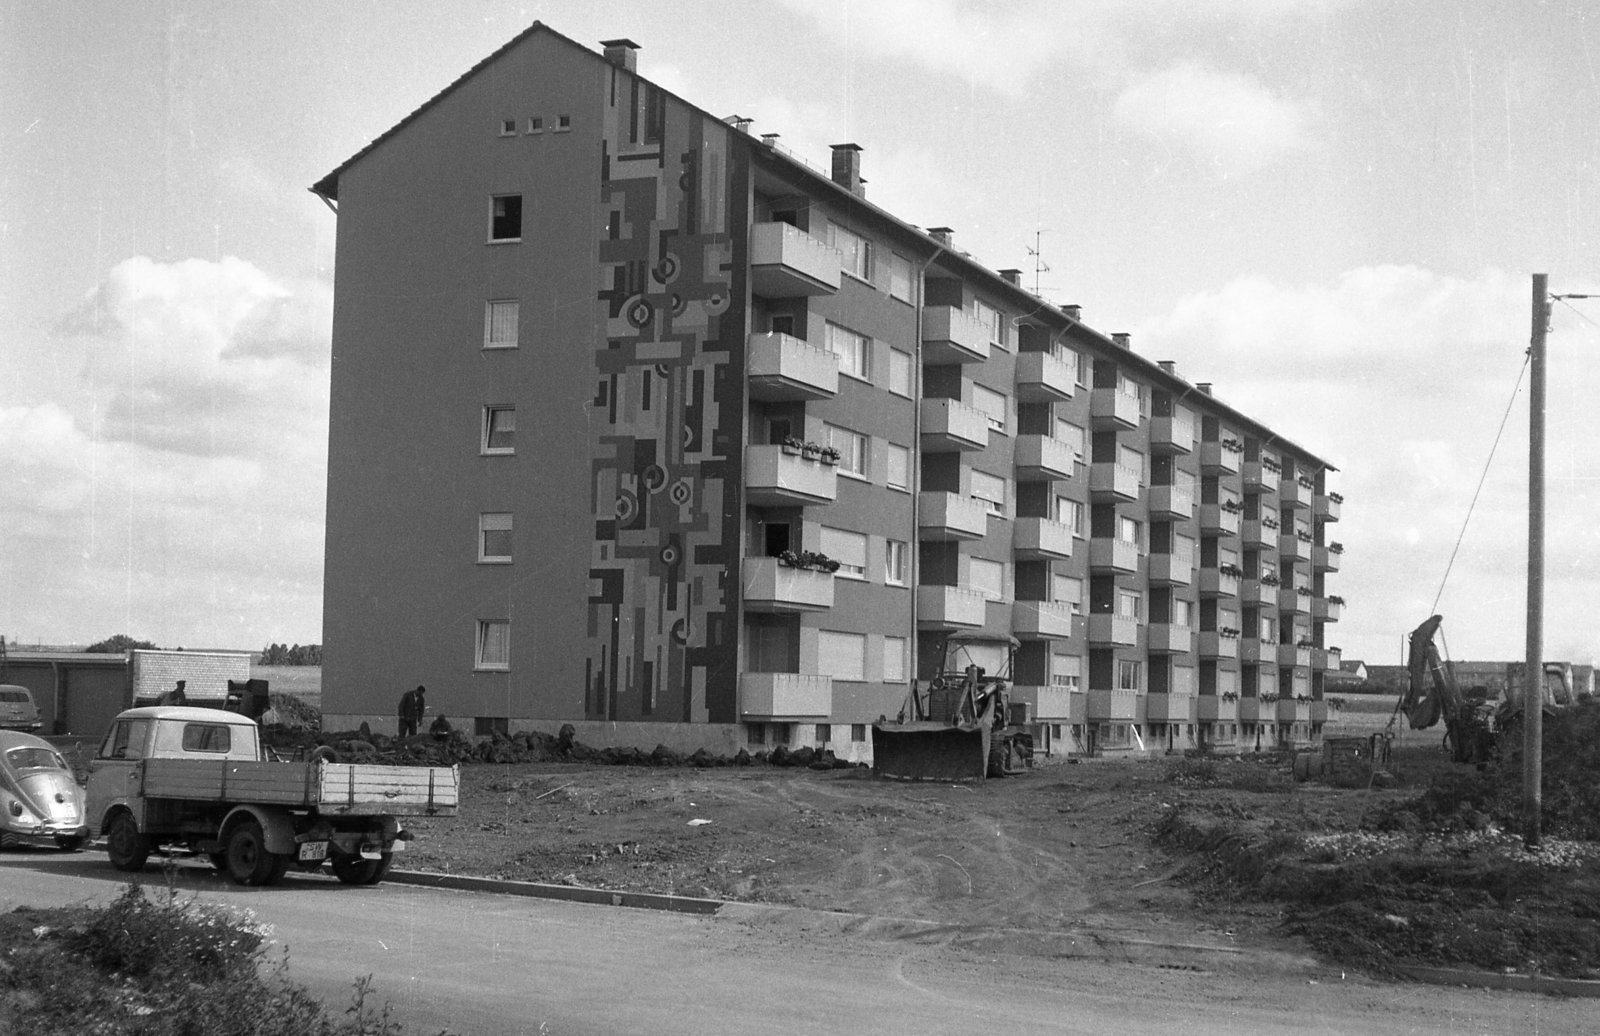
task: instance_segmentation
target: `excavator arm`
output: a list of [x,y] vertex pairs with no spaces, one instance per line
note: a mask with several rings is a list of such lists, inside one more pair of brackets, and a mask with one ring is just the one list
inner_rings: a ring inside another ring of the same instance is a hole
[[1488,761],[1493,752],[1495,736],[1490,710],[1468,702],[1458,686],[1451,668],[1440,656],[1434,640],[1443,618],[1435,614],[1410,634],[1408,657],[1408,688],[1400,705],[1412,729],[1426,729],[1444,720],[1453,760],[1464,763],[1480,763]]

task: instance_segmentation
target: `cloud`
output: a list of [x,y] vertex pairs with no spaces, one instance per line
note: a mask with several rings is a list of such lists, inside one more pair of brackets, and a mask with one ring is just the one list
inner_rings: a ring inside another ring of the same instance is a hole
[[1168,146],[1189,151],[1201,161],[1228,173],[1244,173],[1265,166],[1277,157],[1308,146],[1310,116],[1303,105],[1276,97],[1253,79],[1242,74],[1213,72],[1192,61],[1186,61],[1128,84],[1113,105],[1113,117],[1127,127],[1153,136]]
[[[1343,469],[1334,479],[1347,498],[1343,519],[1329,534],[1347,546],[1343,571],[1329,578],[1332,591],[1351,602],[1344,620],[1328,632],[1349,656],[1394,664],[1400,636],[1429,616],[1437,595],[1451,649],[1457,658],[1521,658],[1526,552],[1527,381],[1523,382],[1497,448],[1494,443],[1518,379],[1529,334],[1528,281],[1492,270],[1467,280],[1408,266],[1377,266],[1352,270],[1327,285],[1281,285],[1261,277],[1243,277],[1180,301],[1170,313],[1136,328],[1133,342],[1146,355],[1185,355],[1183,375],[1191,381],[1213,381],[1217,396]],[[1551,357],[1547,451],[1547,655],[1588,661],[1600,652],[1581,602],[1600,597],[1600,533],[1591,517],[1600,501],[1600,465],[1588,416],[1600,387],[1600,331],[1558,313]],[[1454,562],[1450,559],[1470,510],[1471,519]]]

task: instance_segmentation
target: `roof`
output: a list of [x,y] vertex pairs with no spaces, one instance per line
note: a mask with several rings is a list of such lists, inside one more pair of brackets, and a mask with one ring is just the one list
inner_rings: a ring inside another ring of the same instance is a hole
[[5,729],[0,729],[0,753],[19,747],[46,748],[55,753],[57,749],[46,740],[40,737],[20,731]]
[[76,665],[127,666],[128,662],[127,653],[117,652],[22,651],[8,650],[6,657],[7,662],[11,664],[25,663],[29,664],[70,663]]
[[125,710],[117,715],[116,719],[167,719],[193,721],[223,722],[235,725],[257,726],[256,721],[247,716],[219,709],[188,706],[147,706]]

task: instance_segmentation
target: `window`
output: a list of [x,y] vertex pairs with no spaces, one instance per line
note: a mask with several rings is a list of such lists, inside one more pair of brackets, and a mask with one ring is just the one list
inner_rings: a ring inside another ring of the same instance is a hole
[[862,380],[870,380],[870,338],[828,321],[825,325],[825,347],[839,357],[840,373]]
[[1088,353],[1078,352],[1076,356],[1076,373],[1075,380],[1077,385],[1081,387],[1089,387],[1092,382],[1092,364]]
[[837,680],[858,682],[865,680],[865,659],[866,639],[864,635],[859,634],[820,630],[818,634],[819,669],[822,675],[827,675]]
[[969,583],[971,588],[983,594],[990,600],[1004,600],[1004,570],[1005,566],[1001,563],[978,558],[971,558],[969,562]]
[[477,627],[475,661],[474,668],[478,670],[489,670],[504,671],[509,670],[509,635],[510,625],[509,621],[489,620],[478,620]]
[[1148,473],[1146,469],[1146,458],[1144,454],[1129,447],[1118,445],[1117,462],[1119,466],[1137,474],[1141,486],[1148,484]]
[[1277,642],[1277,620],[1269,615],[1262,614],[1259,621],[1259,639],[1268,642]]
[[866,579],[866,535],[823,526],[821,530],[820,543],[821,552],[840,563],[836,577],[862,580]]
[[1084,536],[1084,520],[1085,508],[1083,503],[1058,495],[1055,500],[1056,521],[1069,527],[1075,536],[1080,538]]
[[1006,395],[975,383],[972,387],[972,403],[975,408],[985,413],[990,429],[1004,433],[1007,426],[1008,401]]
[[519,302],[514,300],[490,300],[486,307],[484,348],[515,348],[518,343]]
[[1051,685],[1077,690],[1081,688],[1081,658],[1071,654],[1051,653]]
[[558,115],[558,119],[556,131],[561,132],[569,131],[571,128],[571,116],[567,114]]
[[526,132],[530,134],[538,134],[543,132],[544,125],[542,117],[530,117],[527,121],[527,127]]
[[761,745],[765,743],[765,724],[761,723],[748,723],[747,739],[749,744],[757,745]]
[[815,743],[821,745],[825,745],[831,742],[832,736],[831,724],[816,724],[815,729]]
[[490,236],[490,242],[507,241],[520,241],[522,231],[522,195],[501,195],[492,197]]
[[1192,627],[1194,605],[1190,601],[1176,597],[1172,602],[1172,610],[1171,614],[1172,624],[1179,627]]
[[1065,575],[1052,575],[1052,601],[1071,604],[1073,614],[1082,614],[1083,584],[1081,578]]
[[486,455],[514,453],[515,408],[507,406],[489,406],[484,408],[481,447],[481,452]]
[[478,563],[505,564],[512,562],[512,546],[513,516],[509,513],[480,513]]
[[830,224],[831,238],[830,243],[842,254],[842,271],[863,280],[871,280],[871,244],[866,238],[836,224]]
[[1077,455],[1077,459],[1081,460],[1085,453],[1086,436],[1083,428],[1058,417],[1055,422],[1055,431],[1054,438],[1071,447]]
[[1142,548],[1142,523],[1134,519],[1123,516],[1118,517],[1117,537],[1119,541]]
[[909,303],[913,301],[913,267],[911,261],[904,257],[891,253],[888,262],[889,284],[889,293],[892,297]]
[[979,322],[989,329],[991,344],[1003,348],[1008,348],[1008,323],[1004,314],[980,300],[974,299],[972,313]]
[[1139,690],[1140,665],[1138,661],[1119,659],[1117,663],[1117,689],[1126,690]]
[[886,538],[884,560],[885,566],[884,581],[887,585],[906,586],[907,542]]
[[226,724],[186,723],[183,728],[182,747],[184,751],[226,754],[231,748],[231,730]]
[[905,490],[909,489],[910,454],[909,448],[890,443],[886,449],[886,483],[889,488]]
[[912,375],[912,356],[902,351],[891,349],[889,368],[889,391],[909,398],[913,394]]
[[1006,513],[1006,480],[974,469],[971,473],[971,497],[984,501],[986,508],[990,514],[1004,517]]
[[825,425],[828,444],[840,452],[838,467],[839,473],[863,479],[868,478],[869,440],[867,436],[834,425]]
[[885,636],[883,640],[883,681],[889,683],[903,683],[906,679],[906,664],[907,638],[890,636]]
[[1118,616],[1125,619],[1138,620],[1142,615],[1142,596],[1140,592],[1119,588],[1118,593]]
[[499,135],[503,137],[516,135],[517,129],[517,123],[513,118],[508,120],[502,120],[500,124],[500,131]]
[[857,743],[865,742],[867,738],[866,729],[866,724],[851,724],[851,741]]

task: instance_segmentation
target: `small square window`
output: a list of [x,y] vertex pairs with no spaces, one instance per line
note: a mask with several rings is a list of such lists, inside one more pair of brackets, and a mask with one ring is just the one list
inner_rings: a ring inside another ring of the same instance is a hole
[[474,669],[478,670],[509,671],[509,621],[493,620],[478,620],[477,627]]
[[571,116],[566,114],[559,115],[556,129],[558,133],[571,130]]
[[484,408],[481,445],[481,452],[486,455],[514,454],[515,408],[507,406],[489,406]]
[[815,743],[821,746],[825,746],[832,740],[832,731],[831,724],[817,724],[815,732]]
[[867,733],[866,724],[851,724],[851,741],[857,743],[862,743],[866,741],[867,737]]
[[518,345],[519,302],[515,300],[491,300],[486,304],[484,348],[514,348]]
[[522,233],[523,198],[520,194],[492,196],[491,212],[490,242],[520,241]]
[[527,119],[526,133],[531,134],[539,134],[543,132],[544,128],[544,120],[540,117],[531,117]]
[[481,513],[479,527],[478,562],[488,564],[507,564],[512,562],[513,530],[513,516],[509,513]]
[[500,136],[504,137],[516,135],[517,127],[515,120],[502,120],[500,124]]
[[761,745],[765,743],[765,724],[761,723],[748,723],[747,740],[749,744],[757,745]]

